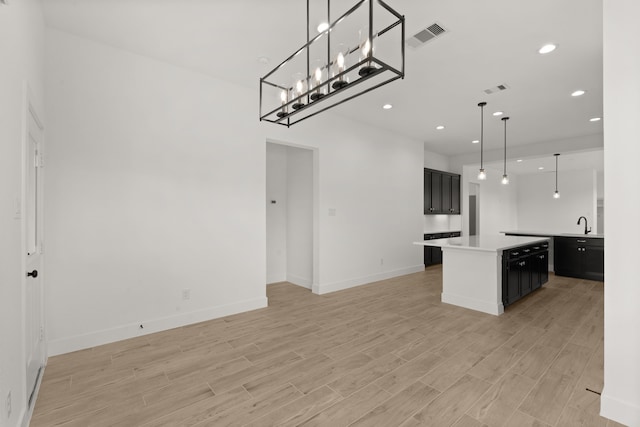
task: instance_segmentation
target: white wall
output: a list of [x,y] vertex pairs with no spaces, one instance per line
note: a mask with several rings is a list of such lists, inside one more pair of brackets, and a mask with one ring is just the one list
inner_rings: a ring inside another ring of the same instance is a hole
[[267,283],[274,283],[286,280],[287,268],[287,147],[279,144],[267,143],[266,156],[266,243]]
[[424,167],[437,170],[450,172],[450,164],[449,157],[441,154],[424,149]]
[[600,199],[604,199],[604,171],[598,171],[597,174],[597,198]]
[[[34,0],[10,1],[8,5],[0,5],[0,55],[2,62],[0,69],[0,195],[0,286],[0,426],[12,426],[21,425],[26,409],[25,363],[23,327],[24,322],[23,283],[25,272],[22,266],[23,243],[21,236],[21,220],[17,213],[22,193],[22,141],[26,108],[24,86],[28,84],[41,119],[45,120],[43,108],[43,77],[44,25],[40,2]],[[5,403],[8,392],[12,395],[12,416],[7,417]]]
[[637,330],[640,325],[640,288],[638,284],[637,243],[640,239],[640,229],[634,223],[640,209],[640,193],[637,188],[640,181],[638,134],[640,135],[640,55],[640,25],[640,4],[635,0],[604,1],[604,93],[605,177],[606,210],[605,221],[606,236],[605,245],[605,286],[604,305],[605,313],[604,388],[601,400],[601,415],[631,426],[640,426],[640,335]]
[[509,185],[501,184],[502,171],[492,170],[486,167],[488,178],[482,181],[477,179],[478,169],[473,165],[463,167],[461,198],[462,196],[462,231],[467,236],[469,232],[469,182],[480,184],[478,197],[480,208],[478,213],[479,219],[479,225],[478,235],[494,235],[504,231],[518,228],[517,213],[518,176],[511,176]]
[[291,147],[287,147],[287,222],[286,226],[287,250],[286,277],[289,282],[312,289],[313,279],[313,150]]
[[[254,98],[217,80],[53,30],[47,30],[47,112],[50,117],[48,161],[47,226],[49,283],[46,296],[51,351],[55,354],[180,325],[265,306],[265,183],[266,147],[257,122],[234,112],[244,108],[228,103],[250,104]],[[182,301],[182,290],[190,289],[191,300]],[[222,109],[220,99],[228,102]]]
[[541,231],[553,233],[582,233],[584,229],[584,221],[578,226],[577,221],[580,216],[585,216],[593,233],[597,234],[596,207],[597,198],[596,177],[596,170],[586,170],[566,171],[558,170],[558,189],[561,197],[554,200],[553,195],[555,188],[555,173],[544,173],[521,175],[517,177],[517,224],[519,230],[530,231]]
[[[422,250],[411,243],[421,237],[423,143],[326,114],[289,128],[257,122],[256,91],[238,87],[209,77],[54,30],[47,31],[47,112],[50,116],[48,174],[51,183],[47,196],[48,267],[50,276],[46,298],[52,353],[60,353],[265,305],[266,261],[266,140],[289,143],[317,149],[317,222],[314,227],[318,268],[314,270],[314,291],[324,293],[422,269]],[[191,288],[191,301],[181,301],[181,291]],[[329,209],[335,209],[336,216],[328,216]]]

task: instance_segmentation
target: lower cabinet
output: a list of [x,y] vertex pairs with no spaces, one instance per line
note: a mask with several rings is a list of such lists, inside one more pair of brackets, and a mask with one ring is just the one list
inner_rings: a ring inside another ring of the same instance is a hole
[[534,245],[524,246],[503,251],[503,267],[502,300],[505,307],[513,303],[539,288],[548,281],[548,243]]
[[[424,261],[425,267],[442,263],[442,251],[440,247],[424,246]],[[460,237],[461,233],[459,232],[447,232],[445,233],[438,233],[424,234],[424,240],[431,240],[445,238]]]
[[604,280],[604,238],[590,238],[586,237],[582,238],[570,237],[554,237],[554,266],[555,274],[559,276],[563,276],[602,281]]

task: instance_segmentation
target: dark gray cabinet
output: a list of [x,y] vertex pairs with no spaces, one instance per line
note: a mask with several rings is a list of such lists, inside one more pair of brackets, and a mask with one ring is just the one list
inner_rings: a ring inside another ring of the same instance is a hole
[[538,289],[548,281],[548,243],[524,246],[503,251],[502,294],[503,305],[506,307]]
[[554,266],[555,274],[559,276],[573,277],[591,280],[604,281],[604,238],[590,238],[585,236],[584,238],[572,237],[554,237]]
[[460,175],[451,175],[451,203],[450,205],[452,214],[460,214],[461,210],[460,205],[461,205],[460,196]]
[[424,214],[460,214],[460,175],[424,168]]

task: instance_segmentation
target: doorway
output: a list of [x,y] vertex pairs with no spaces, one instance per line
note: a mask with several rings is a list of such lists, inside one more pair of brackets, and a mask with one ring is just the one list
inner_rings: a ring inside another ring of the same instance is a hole
[[316,201],[314,165],[316,152],[312,149],[279,143],[267,142],[266,160],[266,231],[267,284],[286,281],[310,289],[317,280],[317,261],[315,255],[316,230],[315,211]]
[[23,286],[25,298],[24,327],[25,340],[26,378],[28,410],[32,409],[37,389],[45,361],[43,299],[43,258],[42,254],[43,234],[43,190],[44,186],[43,161],[44,127],[27,94],[27,106],[23,143],[23,170],[22,213],[23,263],[25,274],[23,281]]

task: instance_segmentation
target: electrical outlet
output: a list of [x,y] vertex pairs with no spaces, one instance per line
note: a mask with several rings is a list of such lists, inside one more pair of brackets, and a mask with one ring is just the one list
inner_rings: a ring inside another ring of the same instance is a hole
[[11,417],[12,407],[12,398],[11,391],[9,391],[6,398],[5,407],[7,418],[9,418]]
[[189,289],[183,289],[182,292],[182,300],[187,301],[185,300],[190,300],[191,294],[191,290]]

